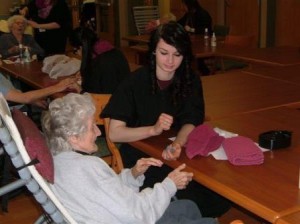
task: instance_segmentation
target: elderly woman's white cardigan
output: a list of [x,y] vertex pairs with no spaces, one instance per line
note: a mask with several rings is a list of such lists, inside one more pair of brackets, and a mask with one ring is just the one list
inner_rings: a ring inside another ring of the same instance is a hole
[[176,193],[176,187],[174,183],[171,179],[167,178],[162,182],[155,185],[154,188],[147,188],[139,193],[139,187],[143,184],[144,176],[134,179],[131,173],[130,169],[125,169],[118,175],[102,160],[97,157],[84,155],[74,152],[64,152],[54,157],[55,176],[54,185],[51,185],[52,189],[76,221],[80,223],[105,223],[109,224],[128,223],[133,224],[138,223],[143,224],[154,223],[162,216],[169,204],[172,196]]

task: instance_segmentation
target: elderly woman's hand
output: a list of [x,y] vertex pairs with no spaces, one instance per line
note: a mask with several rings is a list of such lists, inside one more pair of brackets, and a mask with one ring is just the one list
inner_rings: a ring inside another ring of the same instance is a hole
[[138,160],[136,164],[131,170],[133,177],[136,178],[141,175],[142,175],[147,171],[150,166],[154,166],[161,167],[163,164],[163,162],[157,159],[153,158],[142,158]]
[[181,171],[187,166],[184,164],[182,164],[171,172],[170,172],[168,176],[175,184],[178,190],[179,189],[185,189],[188,184],[192,179],[193,175],[193,173]]
[[10,54],[14,54],[19,53],[20,49],[19,50],[19,46],[16,45],[8,49],[8,53]]

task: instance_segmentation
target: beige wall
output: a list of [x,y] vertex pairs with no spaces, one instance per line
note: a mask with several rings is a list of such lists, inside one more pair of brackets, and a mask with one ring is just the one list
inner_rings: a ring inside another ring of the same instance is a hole
[[[13,2],[15,2],[14,0],[0,0],[0,6],[1,4],[0,11],[0,16],[1,18],[6,17],[10,16],[9,15],[9,9],[13,6]],[[15,1],[17,2],[19,1]]]
[[162,16],[168,14],[170,11],[170,0],[165,0],[161,1],[161,0],[159,1],[160,15]]

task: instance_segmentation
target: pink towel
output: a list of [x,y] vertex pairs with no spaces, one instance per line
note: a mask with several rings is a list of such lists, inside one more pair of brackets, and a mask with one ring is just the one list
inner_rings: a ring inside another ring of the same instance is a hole
[[206,156],[211,152],[219,148],[222,143],[224,139],[225,138],[221,136],[217,133],[209,126],[205,124],[203,124],[198,126],[189,134],[186,145],[186,154],[189,159],[191,159],[197,155]]
[[224,150],[228,158],[229,162],[233,164],[234,165],[255,165],[262,164],[264,160],[264,156],[262,151],[260,149],[251,139],[242,136],[238,136],[236,137],[228,138],[224,140],[223,145]]

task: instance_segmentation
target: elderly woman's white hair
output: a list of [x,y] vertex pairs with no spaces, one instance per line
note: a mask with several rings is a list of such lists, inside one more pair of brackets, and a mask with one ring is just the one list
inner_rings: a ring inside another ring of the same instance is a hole
[[25,26],[24,29],[27,25],[27,20],[24,16],[20,15],[13,15],[15,16],[11,16],[9,19],[8,17],[7,24],[9,31],[11,31],[12,27],[16,20],[21,20],[23,21]]
[[95,106],[91,97],[89,94],[85,94],[69,93],[69,94],[61,98],[56,99],[49,104],[49,110],[43,113],[42,120],[42,125],[45,136],[49,147],[53,155],[56,155],[62,152],[70,151],[74,150],[68,141],[69,137],[74,136],[79,136],[87,131],[87,119],[92,116],[94,116],[95,110]]

